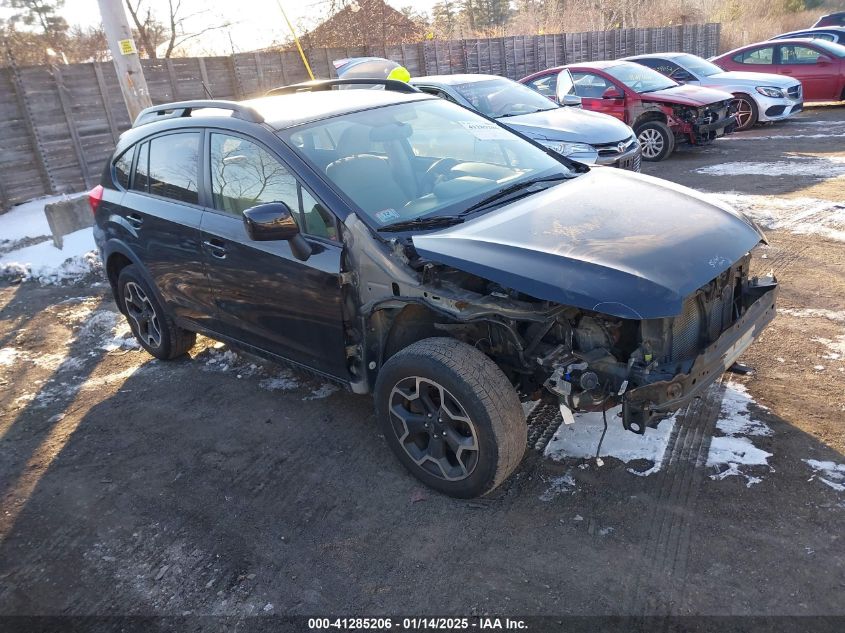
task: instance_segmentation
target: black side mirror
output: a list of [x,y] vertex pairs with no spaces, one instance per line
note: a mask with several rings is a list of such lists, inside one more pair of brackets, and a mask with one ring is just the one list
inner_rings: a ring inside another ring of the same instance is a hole
[[250,239],[256,241],[275,241],[284,240],[290,243],[291,251],[298,260],[305,261],[310,257],[312,250],[311,246],[302,236],[291,209],[283,202],[272,202],[255,206],[243,211],[243,219],[246,232]]

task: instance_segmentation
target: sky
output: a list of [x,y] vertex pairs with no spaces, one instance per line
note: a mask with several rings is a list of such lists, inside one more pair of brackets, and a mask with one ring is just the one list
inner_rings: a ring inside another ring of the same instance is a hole
[[[289,38],[289,33],[278,7],[277,0],[181,0],[187,14],[200,13],[190,20],[191,30],[200,30],[211,25],[231,23],[230,28],[217,31],[212,31],[192,41],[190,53],[208,53],[229,54],[234,47],[235,52],[254,50]],[[311,27],[318,23],[328,15],[331,0],[281,0],[281,3],[295,27],[299,29]],[[100,24],[98,0],[65,0],[65,5],[61,12],[69,24],[87,26]],[[437,0],[387,0],[388,4],[398,9],[410,5],[419,11],[429,12]],[[161,17],[167,16],[168,0],[142,0],[156,12],[157,8]],[[8,11],[0,10],[0,14],[8,14]]]

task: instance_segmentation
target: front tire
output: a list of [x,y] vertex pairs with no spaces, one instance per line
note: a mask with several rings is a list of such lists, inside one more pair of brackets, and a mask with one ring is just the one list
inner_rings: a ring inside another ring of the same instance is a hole
[[153,356],[161,360],[170,360],[183,355],[194,346],[197,334],[179,328],[161,305],[149,285],[134,265],[127,265],[119,274],[117,287],[118,291],[117,297],[135,338],[144,349]]
[[735,95],[734,99],[731,103],[735,108],[737,124],[735,131],[743,131],[751,128],[757,123],[759,114],[756,102],[750,96],[740,93]]
[[642,152],[642,156],[644,160],[652,162],[658,162],[667,158],[673,152],[675,143],[674,135],[668,125],[662,121],[652,120],[641,124],[636,127],[635,132],[640,143]]
[[487,494],[503,482],[516,468],[524,455],[527,439],[525,416],[514,388],[493,361],[474,347],[450,338],[429,338],[414,343],[391,357],[381,369],[375,386],[375,402],[377,417],[388,445],[405,467],[426,485],[452,497],[471,498]]

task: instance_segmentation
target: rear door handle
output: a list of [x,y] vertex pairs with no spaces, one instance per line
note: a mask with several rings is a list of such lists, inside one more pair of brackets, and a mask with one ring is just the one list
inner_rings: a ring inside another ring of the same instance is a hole
[[219,259],[225,259],[226,255],[225,243],[221,240],[217,239],[211,239],[203,242],[204,247],[208,250],[211,255]]
[[139,228],[143,223],[143,218],[137,214],[133,213],[126,216],[126,218],[130,225],[135,228]]

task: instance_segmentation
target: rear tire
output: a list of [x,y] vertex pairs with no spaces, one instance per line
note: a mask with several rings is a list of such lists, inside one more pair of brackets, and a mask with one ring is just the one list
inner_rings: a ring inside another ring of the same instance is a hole
[[654,162],[658,162],[667,158],[673,152],[675,144],[674,134],[666,123],[656,120],[651,120],[638,125],[635,129],[635,132],[642,149],[642,158],[647,161]]
[[153,356],[161,360],[170,360],[183,355],[195,345],[196,334],[178,327],[160,303],[149,285],[134,265],[128,265],[121,270],[118,279],[117,288],[118,292],[117,297],[135,338],[144,349]]
[[414,343],[392,356],[381,369],[375,387],[375,405],[378,420],[388,444],[401,462],[412,474],[428,486],[453,497],[470,498],[489,493],[504,481],[519,464],[524,454],[527,440],[527,428],[523,411],[514,388],[493,361],[474,347],[450,338],[429,338]]
[[758,107],[753,98],[746,94],[739,93],[734,95],[734,99],[730,104],[735,106],[737,125],[734,131],[743,131],[751,128],[757,123],[759,115]]

